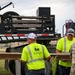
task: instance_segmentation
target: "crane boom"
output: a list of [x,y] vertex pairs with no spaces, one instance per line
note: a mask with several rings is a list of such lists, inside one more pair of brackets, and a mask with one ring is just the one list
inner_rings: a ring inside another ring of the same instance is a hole
[[10,3],[6,5],[3,7],[0,6],[0,10],[1,10],[7,7],[12,4],[13,4],[11,1]]

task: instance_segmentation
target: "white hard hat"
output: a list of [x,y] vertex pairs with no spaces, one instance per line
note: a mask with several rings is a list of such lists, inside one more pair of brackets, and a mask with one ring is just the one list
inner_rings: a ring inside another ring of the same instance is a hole
[[35,39],[37,37],[36,34],[32,33],[29,33],[28,38]]

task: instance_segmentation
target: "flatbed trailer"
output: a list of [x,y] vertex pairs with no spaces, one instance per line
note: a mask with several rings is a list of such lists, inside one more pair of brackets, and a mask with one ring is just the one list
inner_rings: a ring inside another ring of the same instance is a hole
[[[0,15],[0,43],[7,43],[5,44],[9,43],[20,42],[25,42],[27,41],[27,37],[30,32],[32,32],[36,34],[37,36],[37,42],[43,44],[48,47],[49,52],[55,52],[55,46],[53,46],[49,43],[53,40],[53,41],[55,40],[59,40],[57,39],[61,38],[61,34],[60,33],[56,33],[55,30],[55,15],[51,15],[50,12],[50,7],[39,7],[37,11],[37,13],[38,11],[37,16],[20,16],[18,13],[14,12],[7,12],[2,15]],[[22,44],[24,45],[20,45],[18,46],[12,47],[12,45],[6,49],[6,52],[20,52],[20,53],[22,52],[22,48],[28,44]],[[15,62],[14,60],[10,60],[9,63],[8,60],[5,60],[5,62],[6,64],[8,61],[9,67],[10,71],[14,74],[15,74],[15,70],[14,72],[15,67],[14,62]],[[22,70],[21,74],[24,75],[25,75],[26,70],[24,66],[26,64],[22,63],[21,64],[21,72]],[[46,73],[46,75],[50,74],[46,72]],[[47,62],[46,65],[47,63],[47,67],[49,66]],[[49,69],[45,70],[47,71]]]

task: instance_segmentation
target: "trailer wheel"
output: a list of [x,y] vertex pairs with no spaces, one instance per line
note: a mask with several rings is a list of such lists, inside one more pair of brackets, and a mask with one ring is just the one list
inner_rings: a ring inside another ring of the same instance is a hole
[[6,52],[10,52],[11,48],[12,47],[8,47],[7,49],[6,47]]
[[[14,60],[10,60],[9,63],[9,68],[11,72],[15,75],[15,61]],[[25,67],[25,63],[21,63],[21,75],[26,75]]]

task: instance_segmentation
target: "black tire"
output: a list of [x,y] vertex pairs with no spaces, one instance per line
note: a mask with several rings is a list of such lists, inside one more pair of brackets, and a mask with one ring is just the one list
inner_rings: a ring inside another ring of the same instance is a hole
[[9,46],[7,49],[6,47],[6,52],[10,52],[11,48]]
[[[8,19],[9,18],[10,19],[8,16],[21,16],[19,14],[13,11],[7,11],[9,12],[5,12],[3,15],[3,20]],[[16,19],[20,19],[22,18],[18,18]]]
[[[14,60],[10,60],[9,63],[9,68],[11,72],[15,75],[15,61]],[[21,63],[21,75],[26,75],[26,71],[27,70],[26,67],[25,68],[25,63]],[[26,69],[26,70],[25,70],[25,69]]]
[[2,15],[4,16],[8,16],[12,15],[19,16],[19,14],[13,11],[9,11],[7,12],[6,12]]
[[[15,28],[12,23],[12,20],[11,16],[19,16],[19,14],[13,11],[9,11],[4,13],[2,18],[2,22],[4,25],[3,24],[4,28],[3,26],[4,30],[4,33],[9,33],[7,32],[11,33],[16,34],[17,32]],[[18,19],[22,19],[20,18],[15,18]],[[14,17],[13,19],[15,19]]]
[[11,72],[15,75],[15,61],[14,60],[10,60],[9,63],[9,68]]

